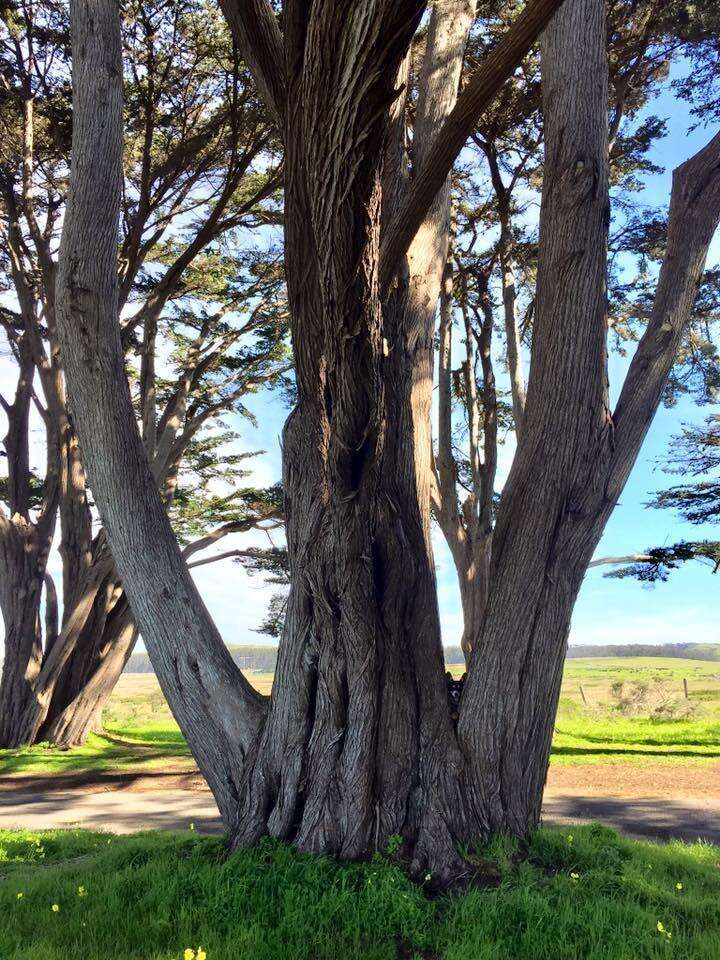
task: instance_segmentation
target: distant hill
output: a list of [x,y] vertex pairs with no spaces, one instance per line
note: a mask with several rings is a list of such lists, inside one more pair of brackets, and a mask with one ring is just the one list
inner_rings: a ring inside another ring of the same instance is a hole
[[[671,657],[712,661],[720,661],[720,644],[680,643],[655,645],[637,644],[615,645],[571,645],[568,650],[567,658],[623,657]],[[244,670],[254,670],[262,672],[275,672],[277,651],[275,647],[260,645],[243,645],[229,648],[235,662]],[[131,656],[125,669],[129,673],[152,673],[153,669],[147,653],[137,652]],[[458,664],[463,662],[462,652],[459,646],[450,646],[445,648],[445,658],[447,664]]]
[[579,645],[570,645],[567,655],[570,658],[607,657],[669,657],[709,661],[720,661],[720,644],[704,643],[679,643],[671,644]]

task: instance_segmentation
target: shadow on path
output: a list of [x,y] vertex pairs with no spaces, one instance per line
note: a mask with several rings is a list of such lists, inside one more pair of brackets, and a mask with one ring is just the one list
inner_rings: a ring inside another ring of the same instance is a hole
[[715,798],[681,802],[660,797],[634,798],[587,796],[550,792],[545,795],[543,806],[543,823],[557,825],[597,821],[612,827],[631,837],[668,841],[676,838],[691,843],[700,839],[720,845],[720,802]]
[[[6,790],[0,793],[0,828],[20,827],[35,830],[74,826],[90,829],[124,833],[150,829],[188,830],[191,823],[198,832],[222,833],[221,821],[210,792],[176,789],[140,791],[107,790],[100,792],[65,791],[61,790],[24,792]],[[565,825],[596,821],[606,824],[631,837],[659,840],[681,839],[690,842],[700,839],[720,845],[720,800],[713,798],[681,802],[657,797],[629,798],[586,796],[560,791],[547,791],[543,807],[543,823],[550,825]]]

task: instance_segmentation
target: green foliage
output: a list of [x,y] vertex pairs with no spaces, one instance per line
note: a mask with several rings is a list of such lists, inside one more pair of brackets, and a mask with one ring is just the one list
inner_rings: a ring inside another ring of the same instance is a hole
[[[649,584],[667,581],[671,573],[682,565],[693,560],[702,560],[708,562],[715,571],[720,563],[720,542],[714,541],[691,542],[683,541],[670,546],[650,548],[642,555],[648,558],[612,569],[605,573],[604,577],[614,579],[624,579],[630,577]],[[673,491],[665,491],[657,495],[658,505],[665,505],[664,501],[669,498]],[[697,496],[692,497],[694,508],[698,502]]]
[[[223,841],[186,834],[159,833],[122,837],[78,831],[0,832],[0,955],[7,960],[179,960],[186,949],[202,947],[209,960],[335,960],[394,960],[399,957],[445,960],[660,960],[669,957],[714,960],[720,953],[720,874],[716,847],[675,843],[664,846],[625,840],[600,825],[536,832],[523,859],[514,844],[494,842],[477,852],[498,857],[503,878],[499,887],[428,899],[393,860],[379,855],[367,863],[341,865],[332,860],[299,854],[276,841],[262,840],[255,848],[226,857]],[[40,866],[37,856],[38,842],[45,852]]]

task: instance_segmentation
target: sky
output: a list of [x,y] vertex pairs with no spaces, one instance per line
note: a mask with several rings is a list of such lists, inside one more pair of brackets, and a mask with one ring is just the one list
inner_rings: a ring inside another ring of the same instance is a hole
[[[602,568],[590,569],[581,589],[572,624],[570,642],[577,644],[695,642],[720,642],[720,581],[704,564],[690,563],[672,574],[668,582],[649,587],[632,580],[605,579]],[[700,423],[710,411],[684,399],[674,409],[660,408],[619,504],[609,522],[595,556],[622,555],[684,539],[717,538],[720,531],[710,525],[699,527],[686,523],[667,510],[646,509],[644,504],[655,490],[677,483],[677,478],[663,474],[659,462],[683,423]],[[223,561],[193,570],[199,589],[227,644],[273,642],[255,631],[261,622],[273,589],[235,563]],[[651,158],[665,172],[647,177],[643,202],[667,208],[672,169],[706,143],[710,131],[702,129],[687,133],[692,121],[685,106],[666,92],[652,103],[651,111],[668,120],[668,136],[654,146]],[[280,435],[288,410],[280,396],[263,393],[250,398],[247,405],[257,416],[258,427],[235,415],[225,419],[240,435],[239,449],[265,451],[253,460],[252,484],[267,485],[280,479]],[[456,575],[448,549],[437,529],[433,535],[444,644],[459,643],[462,621]],[[611,395],[616,396],[629,360],[610,354]],[[266,538],[255,533],[223,540],[216,552],[257,543],[267,544]],[[9,391],[14,380],[8,360],[0,355],[0,392]],[[513,445],[511,436],[500,454],[499,486],[509,470]],[[708,262],[720,262],[720,240],[716,236]],[[59,559],[55,553],[50,560],[50,572],[60,575]]]

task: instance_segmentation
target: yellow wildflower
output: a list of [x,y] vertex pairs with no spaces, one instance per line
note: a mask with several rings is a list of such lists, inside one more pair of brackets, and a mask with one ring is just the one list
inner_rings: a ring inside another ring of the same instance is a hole
[[196,960],[206,960],[206,952],[199,946],[196,953]]
[[24,893],[22,892],[18,892],[17,894],[17,898],[18,900],[23,899],[24,895]]
[[195,960],[195,951],[191,948],[185,948],[183,955],[183,960]]
[[53,913],[58,913],[60,909],[59,905],[57,903],[53,903],[51,908]]
[[85,897],[87,894],[86,888],[82,885],[78,887],[77,893],[79,897]]
[[659,920],[657,923],[657,928],[658,932],[663,933],[665,928],[664,927],[663,923]]
[[579,875],[575,872],[570,872],[570,877],[573,881],[577,881],[579,879]]
[[676,890],[678,891],[682,891],[683,887],[683,885],[681,882],[677,882],[679,883],[676,883]]

